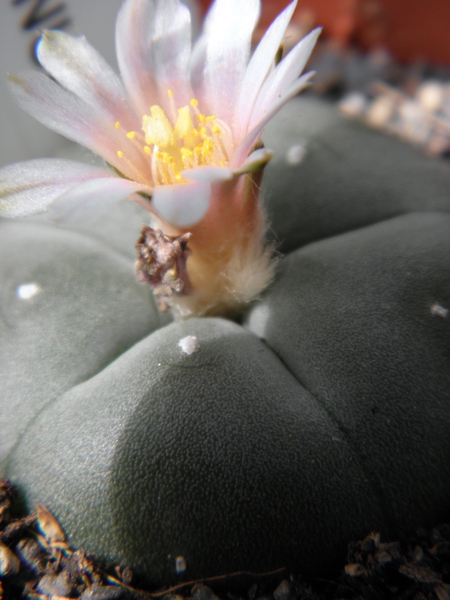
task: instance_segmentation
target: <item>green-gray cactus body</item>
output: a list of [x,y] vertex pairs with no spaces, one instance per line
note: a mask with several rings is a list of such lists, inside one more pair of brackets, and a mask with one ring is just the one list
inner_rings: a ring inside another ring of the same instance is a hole
[[[346,543],[375,529],[390,537],[413,526],[434,524],[450,517],[450,174],[448,164],[421,156],[416,150],[340,117],[330,106],[304,98],[288,105],[270,125],[265,141],[277,154],[267,169],[263,195],[271,222],[270,234],[287,254],[279,262],[276,280],[248,310],[242,323],[206,318],[163,325],[146,289],[133,281],[132,261],[93,237],[102,237],[114,245],[127,227],[122,218],[81,233],[34,224],[2,222],[2,393],[1,414],[3,473],[18,484],[28,505],[43,503],[57,516],[75,545],[130,566],[157,585],[245,570],[260,572],[286,567],[306,575],[325,573],[343,559]],[[40,289],[28,300],[16,295],[21,285],[33,283]]]

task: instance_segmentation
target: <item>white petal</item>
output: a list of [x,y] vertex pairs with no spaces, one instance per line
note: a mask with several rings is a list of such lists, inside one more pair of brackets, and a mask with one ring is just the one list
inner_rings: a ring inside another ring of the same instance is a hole
[[265,148],[259,148],[251,153],[238,169],[233,170],[233,175],[238,175],[255,171],[257,171],[263,167],[273,156],[274,152],[272,150]]
[[167,93],[169,88],[173,94],[175,106],[179,107],[187,105],[192,95],[190,84],[190,75],[189,71],[191,50],[191,19],[189,9],[178,0],[158,0],[154,19],[151,44],[152,63],[159,92],[160,104],[166,109],[166,113],[176,120],[176,114],[171,114]]
[[152,203],[154,208],[159,214],[164,219],[176,227],[186,227],[197,223],[204,215],[208,209],[211,187],[209,183],[205,182],[190,183],[173,185],[164,185],[158,186],[153,190]]
[[193,47],[191,54],[190,73],[191,71],[191,84],[194,97],[198,99],[201,106],[206,106],[205,93],[205,86],[204,73],[206,61],[207,43],[206,36],[203,35],[198,38]]
[[194,168],[185,170],[180,173],[183,178],[190,180],[199,181],[203,181],[226,180],[232,179],[233,174],[228,167],[224,167],[212,166],[206,165]]
[[125,90],[120,79],[96,50],[88,43],[84,37],[73,37],[61,31],[48,30],[44,33],[38,45],[37,54],[40,63],[61,85],[72,92],[86,103],[100,112],[113,123],[118,119],[128,131],[142,127],[130,108],[127,101]]
[[239,98],[235,112],[236,133],[237,139],[242,139],[245,135],[248,122],[257,96],[266,77],[274,63],[275,56],[280,46],[286,30],[296,6],[298,0],[294,0],[278,16],[271,25],[256,48],[246,70],[240,91]]
[[57,222],[75,224],[82,224],[93,220],[97,218],[105,212],[113,205],[122,199],[137,191],[145,191],[150,194],[150,189],[135,182],[116,177],[100,178],[85,182],[80,185],[69,190],[64,194],[56,199],[50,208],[49,212],[49,216]]
[[277,102],[278,100],[298,77],[303,70],[313,49],[322,28],[317,28],[311,32],[296,45],[280,63],[268,77],[261,88],[256,101],[249,123],[249,129],[252,129],[263,116],[266,111],[270,109],[271,105]]
[[208,109],[233,127],[232,120],[236,101],[238,97],[250,53],[252,33],[259,17],[260,5],[260,0],[216,0],[207,14],[205,21],[205,34],[207,41],[207,50],[205,70],[205,88],[207,95]]
[[[44,75],[36,72],[31,72],[16,76],[9,76],[9,82],[11,91],[21,107],[46,126],[72,140],[85,146],[102,157],[129,178],[142,180],[149,177],[149,165],[143,156],[132,144],[124,134],[120,135],[120,131],[114,128],[114,124],[107,121],[97,111]],[[118,149],[125,151],[130,160],[126,162],[117,156]]]
[[151,30],[155,11],[154,3],[147,0],[125,0],[118,14],[116,25],[116,49],[119,67],[126,88],[137,113],[141,115],[148,114],[149,106],[158,103],[156,83],[154,79],[151,58],[149,54]]
[[246,159],[257,141],[264,127],[282,107],[285,103],[296,95],[307,86],[310,79],[314,76],[315,72],[312,71],[305,74],[298,79],[287,89],[283,93],[278,99],[278,101],[271,105],[261,116],[261,120],[255,124],[255,125],[236,149],[230,162],[230,168],[234,170],[240,167]]
[[7,217],[21,217],[45,212],[49,206],[56,198],[75,186],[92,179],[109,177],[116,178],[113,174],[106,170],[73,161],[57,159],[37,159],[30,161],[9,165],[0,169],[0,215]]

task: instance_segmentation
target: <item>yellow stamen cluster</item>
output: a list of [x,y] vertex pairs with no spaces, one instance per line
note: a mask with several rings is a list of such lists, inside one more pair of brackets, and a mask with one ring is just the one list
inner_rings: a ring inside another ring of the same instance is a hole
[[[184,181],[180,173],[184,170],[204,165],[226,166],[229,161],[225,139],[229,132],[228,128],[213,115],[207,116],[201,113],[198,108],[198,102],[194,97],[189,104],[173,111],[177,116],[173,126],[162,107],[158,105],[150,106],[150,115],[144,115],[142,121],[142,127],[145,137],[144,153],[151,154],[151,166],[154,183],[165,184],[179,183]],[[169,99],[172,99],[171,91],[168,90]]]

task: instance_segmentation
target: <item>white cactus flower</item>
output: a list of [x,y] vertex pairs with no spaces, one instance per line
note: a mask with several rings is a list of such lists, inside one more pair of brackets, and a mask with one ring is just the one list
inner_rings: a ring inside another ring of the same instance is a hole
[[[47,211],[58,222],[80,223],[100,217],[110,206],[123,198],[132,199],[148,210],[170,246],[173,237],[184,236],[176,259],[165,249],[166,268],[155,279],[143,262],[155,263],[155,248],[141,239],[140,274],[184,314],[219,314],[234,310],[253,299],[271,280],[273,268],[271,253],[264,245],[264,216],[258,199],[257,174],[272,155],[261,145],[262,128],[283,105],[306,86],[313,73],[300,76],[321,30],[316,29],[298,43],[277,66],[273,63],[296,4],[295,0],[276,18],[251,56],[251,37],[260,13],[260,0],[216,0],[206,16],[202,35],[191,48],[190,10],[178,0],[124,0],[116,21],[116,47],[121,79],[83,37],[72,37],[60,31],[44,32],[36,54],[47,74],[36,72],[10,76],[11,89],[20,105],[43,124],[103,157],[108,166],[103,169],[67,160],[37,159],[0,168],[0,215],[13,218]],[[184,273],[168,279],[166,274],[182,260]]]

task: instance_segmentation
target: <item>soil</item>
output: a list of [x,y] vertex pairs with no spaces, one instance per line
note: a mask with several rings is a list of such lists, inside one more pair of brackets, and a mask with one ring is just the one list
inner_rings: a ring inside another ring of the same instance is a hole
[[349,542],[347,557],[342,562],[342,570],[336,578],[310,580],[282,569],[269,574],[245,575],[248,583],[245,593],[236,594],[236,578],[242,579],[242,573],[229,574],[214,578],[190,582],[165,590],[153,590],[142,587],[129,568],[105,564],[81,550],[73,550],[58,522],[44,506],[37,505],[36,510],[27,515],[14,517],[16,491],[9,481],[0,479],[0,600],[18,600],[22,598],[41,600],[142,600],[146,599],[165,600],[357,600],[450,600],[450,524],[443,524],[430,530],[420,529],[396,541],[382,541],[378,533],[370,532],[364,540]]

